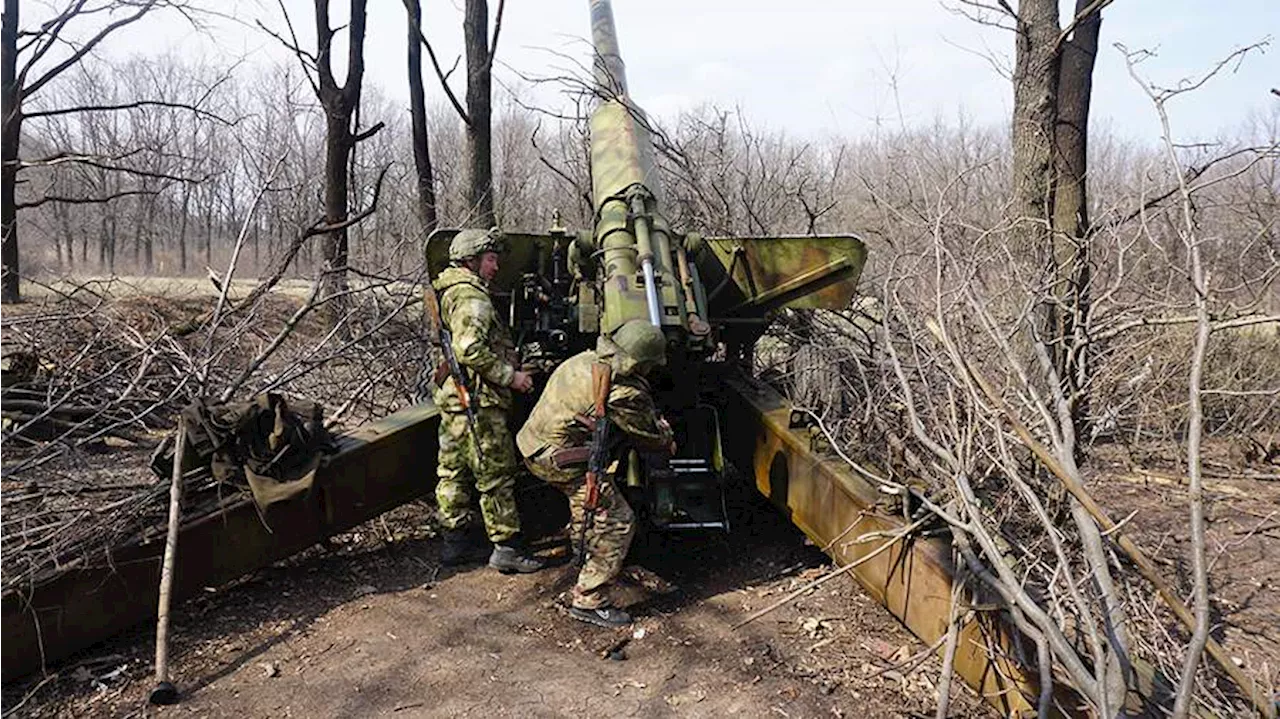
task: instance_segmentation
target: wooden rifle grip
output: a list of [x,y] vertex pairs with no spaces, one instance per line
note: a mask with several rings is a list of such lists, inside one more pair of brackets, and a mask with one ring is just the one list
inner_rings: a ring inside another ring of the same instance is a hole
[[597,420],[605,416],[607,399],[610,388],[610,367],[600,361],[592,365],[592,382],[595,416]]
[[586,495],[584,501],[584,509],[589,512],[593,512],[597,508],[599,499],[599,486],[595,472],[588,472],[586,476]]
[[423,292],[423,299],[428,327],[432,342],[436,344],[440,344],[440,338],[439,333],[442,323],[437,295],[432,287],[426,287]]
[[[604,451],[604,447],[595,445],[600,442],[604,429],[601,423],[606,421],[606,409],[607,397],[610,389],[611,369],[607,363],[597,362],[592,365],[592,386],[594,405],[594,419],[597,425],[593,428],[593,443],[592,452],[593,456]],[[589,514],[595,511],[599,498],[599,480],[596,466],[590,466],[586,476],[586,496],[584,500],[584,508]]]

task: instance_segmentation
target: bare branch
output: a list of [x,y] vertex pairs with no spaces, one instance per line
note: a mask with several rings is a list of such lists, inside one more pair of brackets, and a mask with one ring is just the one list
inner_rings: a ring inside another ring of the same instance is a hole
[[[90,166],[105,170],[121,172],[135,176],[169,180],[177,182],[199,182],[201,178],[184,177],[158,171],[152,171],[129,167],[109,164],[92,155],[79,155],[67,153],[58,154],[41,160],[20,162],[19,167],[52,166],[67,163],[72,163]],[[136,150],[124,156],[136,154]]]
[[319,96],[319,87],[313,73],[318,73],[319,60],[317,56],[303,49],[298,40],[289,14],[283,3],[283,0],[277,0],[291,39],[286,39],[276,32],[268,28],[260,21],[255,21],[259,28],[276,39],[283,46],[292,52],[299,61],[305,76],[314,93]]
[[24,118],[29,118],[49,117],[84,112],[100,112],[124,110],[145,107],[160,107],[187,110],[200,117],[211,119],[228,126],[234,126],[236,122],[227,120],[216,114],[202,109],[195,105],[153,100],[141,100],[133,102],[107,105],[88,105],[66,108],[28,112],[23,112]]
[[351,227],[373,214],[376,210],[384,179],[391,166],[387,164],[380,172],[375,185],[374,195],[369,206],[355,215],[339,223],[328,224],[318,223],[309,228],[303,233],[304,237],[326,234]]
[[[1174,88],[1162,88],[1134,76],[1136,81],[1157,98],[1166,100],[1174,96],[1193,91],[1201,87],[1233,62],[1238,66],[1249,53],[1262,50],[1271,44],[1270,36],[1262,40],[1237,49],[1232,52],[1196,79],[1182,79]],[[1155,54],[1148,50],[1131,51],[1122,43],[1113,44],[1125,57],[1131,68],[1144,59]]]
[[[419,26],[415,29],[419,40],[427,50],[430,60],[443,89],[455,110],[466,125],[472,124],[468,114],[448,83],[448,74],[452,74],[453,70],[457,68],[457,59],[447,75],[442,70],[432,46]],[[405,8],[409,9],[407,3]]]
[[500,31],[502,26],[502,22],[505,5],[505,0],[499,0],[498,8],[495,17],[494,31],[489,46],[488,58],[485,69],[486,74],[491,72],[497,48]]
[[28,209],[38,207],[51,202],[67,204],[103,204],[123,197],[134,196],[154,196],[161,193],[157,190],[131,190],[118,192],[107,196],[86,198],[82,197],[69,197],[47,194],[35,200],[16,203],[15,208],[20,209]]
[[[160,0],[146,0],[138,5],[138,10],[133,14],[109,24],[103,28],[88,41],[79,47],[69,56],[28,85],[22,84],[27,72],[39,57],[38,53],[22,71],[20,81],[19,102],[29,98],[64,71],[77,63],[107,37],[115,31],[140,19],[157,4]],[[63,28],[73,15],[69,14],[58,26],[51,36],[47,47],[51,46],[58,32]],[[76,7],[76,11],[84,5],[84,0],[80,0]]]
[[1113,2],[1113,0],[1091,0],[1090,4],[1078,12],[1076,14],[1071,21],[1060,33],[1055,45],[1054,53],[1058,52],[1074,31],[1078,25],[1085,21],[1093,15],[1099,13]]
[[[976,0],[958,0],[960,4],[973,9],[968,9],[958,6],[949,7],[944,3],[943,7],[951,12],[977,24],[992,27],[1011,32],[1017,32],[1018,15],[1005,0],[998,0],[998,4],[990,4]],[[988,14],[994,14],[997,19],[991,19]],[[1012,21],[1011,25],[1006,21]]]
[[378,132],[384,128],[385,122],[379,121],[368,129],[353,136],[352,141],[354,143],[358,143],[367,140],[372,137]]
[[25,85],[27,75],[42,58],[54,47],[63,28],[74,18],[79,15],[86,16],[98,11],[104,10],[108,6],[104,6],[88,11],[82,11],[87,0],[74,0],[74,2],[58,15],[43,23],[39,29],[28,33],[32,38],[30,42],[25,44],[22,49],[35,45],[35,49],[27,64],[16,74],[16,85],[20,88]]

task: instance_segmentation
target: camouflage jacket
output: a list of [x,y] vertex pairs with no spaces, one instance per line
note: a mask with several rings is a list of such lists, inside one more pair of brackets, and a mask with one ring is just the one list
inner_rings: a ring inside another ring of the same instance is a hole
[[[610,362],[614,370],[606,407],[606,416],[619,431],[626,434],[629,440],[642,447],[653,449],[666,447],[673,440],[669,429],[658,423],[660,416],[654,403],[650,386],[644,378],[630,373],[631,363],[623,354],[603,350],[581,352],[563,362],[552,374],[545,389],[530,416],[517,435],[517,444],[524,457],[531,457],[546,448],[554,450],[590,445],[592,432],[575,416],[592,414],[594,402],[591,379],[592,365],[600,359]],[[608,340],[601,338],[600,345],[613,345]]]
[[[509,386],[516,370],[516,352],[507,327],[497,316],[484,281],[466,267],[450,267],[442,271],[433,284],[439,294],[441,320],[452,335],[452,349],[467,378],[475,406],[509,410],[512,405],[512,392]],[[463,412],[453,379],[449,376],[435,394],[435,403],[444,411]]]

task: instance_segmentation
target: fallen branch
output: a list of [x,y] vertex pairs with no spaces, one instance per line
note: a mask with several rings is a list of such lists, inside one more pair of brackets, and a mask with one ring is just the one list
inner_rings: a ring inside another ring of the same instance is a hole
[[873,559],[896,543],[908,536],[924,524],[930,517],[926,517],[916,521],[897,532],[887,541],[883,543],[868,554],[803,586],[765,608],[754,613],[745,619],[732,626],[731,629],[736,630],[756,620],[789,603],[800,596],[834,578],[845,574]]
[[[1077,482],[1060,464],[1049,449],[1037,440],[1016,414],[1010,411],[994,388],[967,358],[961,358],[965,371],[1009,424],[1024,445],[1033,452],[1039,462],[1060,480],[1063,486],[1099,524],[1102,530],[1115,533],[1110,536],[1134,563],[1143,577],[1153,585],[1159,595],[1189,632],[1195,628],[1195,618],[1189,609],[1159,573],[1154,564],[1137,544],[1124,533],[1117,531],[1117,525],[1082,485]],[[1209,637],[1206,644],[1206,650],[1232,681],[1249,699],[1261,716],[1273,719],[1277,716],[1274,702],[1257,689],[1257,683],[1239,669],[1225,650],[1217,641]]]

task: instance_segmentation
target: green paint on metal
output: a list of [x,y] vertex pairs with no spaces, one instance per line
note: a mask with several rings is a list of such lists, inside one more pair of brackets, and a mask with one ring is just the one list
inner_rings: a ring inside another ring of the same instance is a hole
[[[337,438],[338,452],[322,462],[310,493],[272,506],[266,514],[270,529],[260,519],[257,509],[249,497],[236,498],[215,512],[184,521],[179,540],[179,570],[175,576],[175,599],[180,600],[288,556],[428,492],[435,484],[438,410],[428,403],[403,410]],[[114,547],[109,554],[80,558],[60,574],[27,589],[7,591],[0,602],[0,664],[5,682],[31,673],[154,616],[165,539],[162,533],[155,539]]]
[[705,238],[704,243],[710,249],[716,263],[710,269],[704,252],[699,268],[707,282],[728,274],[736,294],[722,293],[712,307],[712,315],[731,315],[749,308],[765,311],[782,307],[793,309],[844,309],[852,299],[866,259],[866,247],[860,239],[853,235],[795,236],[756,238]]

